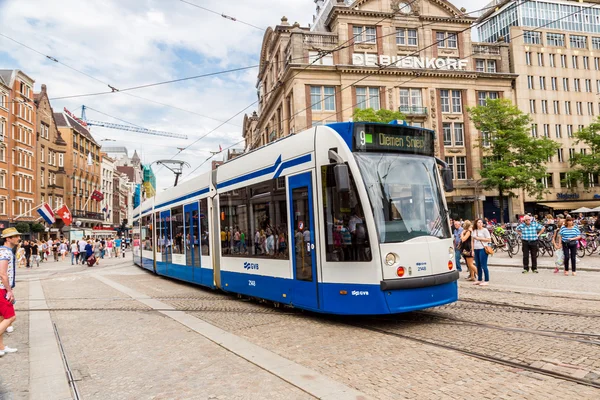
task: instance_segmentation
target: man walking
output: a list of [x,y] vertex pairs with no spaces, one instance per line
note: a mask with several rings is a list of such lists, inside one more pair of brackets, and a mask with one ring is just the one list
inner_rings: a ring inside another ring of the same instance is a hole
[[80,260],[79,261],[84,265],[87,259],[86,254],[86,247],[87,243],[83,238],[78,241],[79,253]]
[[454,242],[455,262],[457,271],[462,272],[461,261],[461,250],[459,249],[459,245],[461,242],[461,236],[464,230],[459,221],[455,220],[454,223],[453,232]]
[[20,240],[20,233],[14,228],[9,228],[2,231],[1,237],[4,241],[4,245],[0,247],[0,316],[2,319],[0,322],[0,356],[4,356],[7,353],[12,353],[17,352],[17,348],[11,348],[4,345],[3,338],[4,333],[8,328],[16,319],[14,307],[15,298],[12,289],[14,287],[15,273],[15,262],[13,250],[18,244]]
[[537,221],[532,221],[531,215],[526,215],[520,225],[518,225],[516,229],[521,232],[522,236],[523,258],[523,266],[524,268],[523,273],[529,273],[529,257],[531,254],[531,268],[533,273],[538,273],[537,268],[538,238],[544,232],[545,228],[540,225]]
[[26,266],[26,268],[30,268],[31,264],[32,246],[31,242],[26,240],[24,243],[23,247],[25,252]]

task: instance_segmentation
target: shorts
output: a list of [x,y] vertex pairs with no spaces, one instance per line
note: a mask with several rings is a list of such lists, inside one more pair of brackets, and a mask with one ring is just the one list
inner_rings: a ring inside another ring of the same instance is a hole
[[1,316],[5,319],[9,319],[15,316],[15,314],[14,305],[7,300],[6,297],[7,291],[4,289],[0,289],[0,316]]

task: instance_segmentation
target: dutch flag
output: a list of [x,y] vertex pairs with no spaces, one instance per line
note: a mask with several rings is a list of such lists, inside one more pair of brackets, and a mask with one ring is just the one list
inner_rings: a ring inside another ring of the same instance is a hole
[[55,223],[56,219],[55,218],[54,213],[51,208],[47,203],[44,203],[37,211],[40,215],[47,223],[51,225]]

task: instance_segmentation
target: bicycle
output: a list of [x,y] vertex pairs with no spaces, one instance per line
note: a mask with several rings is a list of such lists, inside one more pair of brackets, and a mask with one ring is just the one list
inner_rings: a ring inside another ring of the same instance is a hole
[[554,255],[554,247],[552,241],[552,237],[554,236],[549,233],[544,233],[540,235],[538,243],[538,251],[537,255],[544,255],[548,254],[551,257],[555,256]]

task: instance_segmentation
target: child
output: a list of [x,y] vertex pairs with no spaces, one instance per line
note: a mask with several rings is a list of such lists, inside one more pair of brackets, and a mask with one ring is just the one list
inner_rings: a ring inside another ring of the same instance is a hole
[[24,266],[26,262],[25,253],[25,249],[19,244],[16,251],[18,267],[20,268]]

